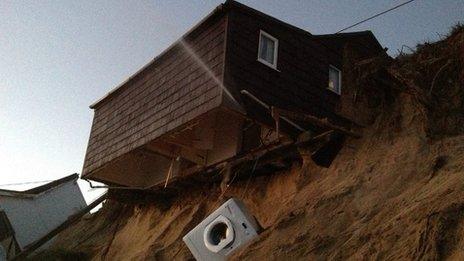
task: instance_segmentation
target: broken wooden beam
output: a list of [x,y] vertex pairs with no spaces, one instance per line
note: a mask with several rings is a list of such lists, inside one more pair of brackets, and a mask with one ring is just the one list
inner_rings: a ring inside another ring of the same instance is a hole
[[173,171],[174,163],[176,159],[177,158],[172,158],[168,172],[166,178],[164,186],[165,189],[167,187],[168,183]]
[[357,138],[361,138],[361,135],[348,129],[330,122],[326,119],[320,119],[320,118],[302,113],[281,109],[276,107],[272,107],[272,112],[277,113],[281,116],[285,116],[292,119],[304,122],[307,122],[315,125],[322,128],[335,130],[347,135]]
[[[298,148],[304,148],[313,150],[319,148],[321,143],[325,143],[331,140],[331,139],[338,131],[334,130],[330,130],[313,137],[312,132],[303,132],[299,137],[297,141],[276,141],[251,150],[247,153],[241,154],[235,156],[221,161],[209,166],[195,166],[187,170],[182,172],[180,176],[176,177],[170,178],[171,182],[183,182],[195,175],[202,174],[201,177],[211,177],[210,174],[219,172],[227,166],[234,167],[238,165],[248,163],[259,158],[260,161],[269,162],[276,158],[289,157],[293,157],[299,153]],[[98,186],[92,185],[90,181],[86,180],[91,184],[91,188],[106,188],[116,190],[161,190],[166,189],[163,184],[158,184],[145,187],[136,187]]]
[[335,136],[336,131],[332,130],[330,130],[313,137],[309,135],[305,135],[305,133],[301,134],[295,144],[298,147],[307,147],[317,143],[324,142],[328,142],[331,138],[334,134]]
[[[280,159],[284,157],[289,157],[292,155],[299,154],[298,148],[319,148],[319,144],[328,142],[335,135],[337,131],[331,130],[315,136],[309,135],[300,135],[300,137],[297,141],[275,142],[255,149],[245,154],[238,155],[236,156],[207,167],[194,167],[187,173],[183,173],[182,177],[175,178],[177,182],[186,181],[188,178],[201,173],[204,177],[222,170],[227,166],[232,167],[242,164],[246,164],[258,159],[264,164],[276,159]],[[159,188],[159,186],[155,186],[151,188]]]

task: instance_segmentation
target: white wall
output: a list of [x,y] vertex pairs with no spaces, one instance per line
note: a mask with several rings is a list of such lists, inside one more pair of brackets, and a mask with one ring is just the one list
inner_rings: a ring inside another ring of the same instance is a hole
[[75,180],[60,185],[32,198],[24,198],[0,196],[0,208],[5,211],[14,230],[16,239],[22,249],[29,244],[37,240],[65,221],[70,216],[86,206],[83,196]]

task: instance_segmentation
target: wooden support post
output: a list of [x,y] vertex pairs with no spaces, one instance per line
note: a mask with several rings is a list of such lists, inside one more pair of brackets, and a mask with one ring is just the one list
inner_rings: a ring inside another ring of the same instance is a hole
[[164,188],[166,188],[168,183],[173,171],[174,162],[176,159],[177,158],[172,158],[170,166],[167,174],[166,179],[164,186]]
[[331,130],[316,136],[307,135],[303,137],[296,142],[291,141],[282,143],[278,142],[271,143],[253,150],[245,154],[238,155],[234,157],[222,161],[208,167],[200,168],[194,168],[187,172],[183,173],[182,176],[186,177],[200,173],[207,174],[217,171],[226,167],[232,167],[249,162],[253,161],[257,158],[261,158],[264,156],[269,156],[270,159],[277,158],[287,155],[291,152],[300,148],[307,148],[330,140],[331,136],[335,134],[335,130]]
[[280,115],[278,110],[276,110],[274,106],[271,106],[271,115],[273,118],[275,122],[275,129],[277,136],[277,140],[280,140],[280,131],[279,133],[280,125],[279,127],[280,121]]

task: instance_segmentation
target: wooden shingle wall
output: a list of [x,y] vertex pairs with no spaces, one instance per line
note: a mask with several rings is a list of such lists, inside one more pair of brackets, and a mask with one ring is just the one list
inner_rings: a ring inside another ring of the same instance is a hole
[[[94,117],[83,170],[83,175],[89,174],[116,158],[146,143],[204,113],[220,105],[222,98],[222,90],[197,62],[180,45],[176,45],[165,53],[156,59],[146,68],[135,76],[115,92],[96,105]],[[226,16],[216,15],[188,35],[186,40],[197,54],[213,72],[222,81],[226,22]]]
[[[244,89],[251,93],[268,104],[291,110],[307,112],[322,118],[328,117],[346,125],[347,120],[334,113],[335,109],[339,104],[340,97],[336,94],[327,89],[329,63],[341,68],[342,53],[327,47],[321,42],[310,34],[301,30],[293,28],[265,15],[256,15],[253,10],[248,10],[244,8],[233,8],[229,14],[225,76],[225,85],[234,89],[234,94]],[[260,29],[278,39],[278,53],[277,70],[268,67],[257,60]],[[242,96],[242,100],[247,99]]]
[[[279,23],[251,15],[242,10],[234,9],[230,15],[226,72],[226,81],[228,85],[240,89],[246,89],[267,103],[290,109],[296,107],[302,109],[310,110],[317,115],[322,115],[330,112],[336,102],[336,97],[326,90],[328,79],[328,67],[329,63],[326,49],[309,37],[294,32]],[[279,40],[278,45],[278,52],[277,71],[257,61],[257,56],[260,30],[267,32]]]
[[377,41],[371,32],[367,31],[364,32],[359,32],[333,35],[319,36],[319,39],[329,47],[342,53],[343,57],[343,66],[341,68],[343,72],[342,82],[342,95],[340,98],[340,105],[335,109],[337,113],[351,120],[357,124],[363,126],[372,124],[379,113],[381,102],[384,97],[382,87],[374,83],[368,84],[359,80],[361,78],[358,74],[367,68],[358,66],[375,57],[386,57],[386,52]]

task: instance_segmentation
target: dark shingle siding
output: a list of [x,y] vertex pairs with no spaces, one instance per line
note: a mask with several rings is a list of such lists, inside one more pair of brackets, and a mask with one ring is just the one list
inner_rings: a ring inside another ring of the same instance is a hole
[[[179,46],[175,46],[159,58],[128,82],[129,85],[96,106],[94,118],[85,160],[83,174],[87,174],[102,166],[112,160],[158,137],[162,134],[218,106],[221,102],[221,89],[185,50]],[[225,16],[220,16],[208,23],[192,37],[187,40],[199,56],[214,73],[218,77],[222,77],[223,69],[225,30]]]

